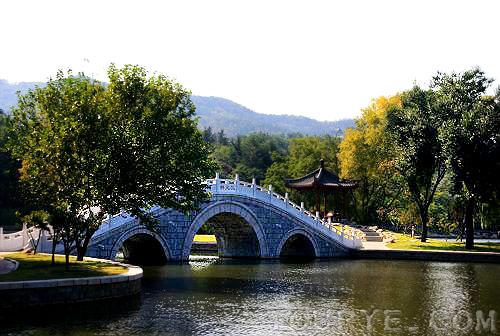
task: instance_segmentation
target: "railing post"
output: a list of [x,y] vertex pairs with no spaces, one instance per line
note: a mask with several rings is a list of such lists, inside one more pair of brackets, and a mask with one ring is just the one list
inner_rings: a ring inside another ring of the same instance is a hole
[[219,190],[220,186],[220,179],[218,171],[216,174],[215,181],[215,186],[216,192],[217,192],[221,191]]
[[301,210],[300,208],[300,210],[303,215],[304,211],[304,202],[301,202],[300,205]]
[[343,241],[344,238],[344,226],[341,222],[341,237]]
[[315,214],[317,223],[319,223],[320,217],[319,219],[320,215],[319,211],[316,211]]
[[254,178],[252,178],[252,192],[253,196],[255,196],[256,186],[256,179]]
[[45,234],[45,230],[41,229],[39,230],[41,230],[40,239],[40,240],[37,247],[38,248],[38,252],[42,252],[44,251],[45,239],[46,239]]
[[289,196],[287,191],[285,194],[285,202],[284,200],[285,204],[285,207],[288,207],[289,201]]
[[235,191],[238,191],[240,182],[239,178],[239,174],[236,174],[235,177]]
[[22,248],[24,248],[27,242],[26,241],[28,238],[27,228],[27,224],[25,223],[23,223],[22,232]]
[[268,190],[269,188],[269,196],[270,196],[269,198],[271,203],[272,203],[272,199],[273,193],[272,185],[269,185]]

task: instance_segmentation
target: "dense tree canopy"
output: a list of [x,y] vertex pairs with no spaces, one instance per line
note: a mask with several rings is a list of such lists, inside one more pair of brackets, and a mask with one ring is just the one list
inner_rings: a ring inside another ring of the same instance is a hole
[[395,145],[387,131],[387,113],[389,109],[401,106],[401,97],[397,95],[392,97],[380,97],[373,101],[372,105],[364,109],[360,118],[356,120],[356,128],[348,129],[340,146],[339,156],[341,177],[358,180],[360,185],[356,193],[356,208],[359,222],[366,224],[387,220],[388,209],[396,205],[396,202],[404,197],[401,177],[395,166],[396,154]]
[[18,174],[19,164],[12,156],[10,152],[6,147],[6,143],[9,135],[9,129],[8,125],[11,118],[0,109],[0,223],[14,224],[19,221],[16,217],[16,209],[22,206],[22,200],[18,183],[19,172]]
[[61,219],[62,237],[68,249],[73,242],[77,245],[79,257],[83,256],[90,238],[106,215],[123,210],[138,216],[147,224],[153,221],[146,209],[156,204],[188,211],[206,196],[202,181],[213,174],[214,166],[208,156],[208,147],[197,128],[189,93],[180,85],[163,76],[149,76],[143,68],[128,65],[121,69],[111,66],[109,72],[110,83],[106,87],[86,77],[60,73],[43,88],[38,88],[20,97],[18,107],[13,112],[13,135],[10,142],[13,155],[22,161],[21,179],[25,188],[30,191],[31,200],[41,208],[48,210],[52,217]]
[[401,98],[402,106],[395,106],[389,109],[387,131],[394,140],[396,145],[396,167],[407,183],[409,191],[418,209],[422,228],[421,240],[425,243],[427,236],[427,227],[429,219],[428,212],[436,191],[446,172],[446,158],[444,154],[442,140],[440,136],[440,131],[443,120],[443,108],[434,91],[430,90],[425,91],[416,86],[411,90],[403,93]]
[[498,202],[500,187],[498,176],[500,169],[500,91],[499,89],[494,97],[486,96],[486,91],[493,81],[485,76],[484,72],[478,69],[473,69],[463,73],[439,74],[434,78],[434,85],[446,107],[447,117],[443,121],[443,139],[449,164],[453,173],[452,177],[455,183],[455,191],[462,193],[466,199],[466,208],[464,220],[466,229],[466,246],[472,249],[474,234],[473,217],[479,203]]

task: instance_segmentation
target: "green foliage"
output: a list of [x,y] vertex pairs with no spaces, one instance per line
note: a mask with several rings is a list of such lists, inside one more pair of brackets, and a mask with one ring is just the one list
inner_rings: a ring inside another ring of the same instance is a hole
[[[305,194],[300,194],[296,191],[286,190],[284,183],[284,179],[289,178],[298,178],[318,168],[321,159],[325,160],[325,167],[330,170],[338,173],[338,163],[337,154],[339,149],[340,139],[336,137],[328,136],[320,137],[299,137],[289,139],[289,152],[287,157],[277,157],[272,165],[267,170],[263,184],[266,185],[272,184],[274,190],[280,193],[289,192],[291,199],[297,202],[304,201],[307,208],[312,208],[315,202],[313,193]],[[332,204],[329,205],[331,210]]]
[[12,226],[20,223],[15,214],[16,210],[15,209],[23,205],[18,185],[19,173],[18,175],[19,164],[12,156],[8,148],[6,148],[6,144],[9,134],[9,129],[10,117],[4,114],[2,110],[0,110],[0,223],[5,226]]
[[211,156],[218,164],[223,176],[233,176],[238,173],[241,180],[251,181],[253,177],[259,182],[263,180],[267,169],[277,160],[281,157],[286,156],[288,148],[288,142],[286,137],[261,133],[255,133],[244,136],[238,136],[231,139],[225,138],[223,131],[216,134],[211,133],[210,129],[206,129],[204,132],[206,138],[211,139],[213,147]]
[[479,203],[498,203],[498,198],[500,194],[500,183],[497,175],[500,170],[500,89],[494,97],[486,96],[486,91],[493,81],[485,76],[484,72],[479,69],[473,69],[460,74],[455,73],[447,74],[439,73],[434,79],[434,86],[446,107],[447,116],[443,123],[442,139],[455,184],[455,192],[464,194],[466,201],[466,208],[464,218],[466,230],[467,248],[473,248],[474,215]]
[[190,94],[180,85],[163,76],[149,76],[144,68],[129,66],[119,69],[112,65],[109,69],[110,84],[106,87],[82,75],[77,76],[65,75],[61,72],[43,88],[37,88],[19,97],[18,107],[13,112],[13,134],[10,140],[10,147],[15,157],[22,161],[21,179],[34,205],[49,212],[52,219],[51,224],[61,231],[61,236],[68,250],[75,239],[79,257],[83,255],[90,238],[102,221],[105,215],[124,210],[137,216],[146,224],[154,224],[154,219],[146,212],[151,206],[156,205],[188,211],[196,207],[197,203],[206,197],[202,181],[214,173],[214,165],[208,157],[210,147],[204,142],[194,119],[194,106],[190,100]]
[[432,90],[425,91],[415,86],[413,89],[402,94],[402,107],[393,107],[388,112],[388,122],[387,129],[397,145],[396,166],[399,172],[405,179],[412,198],[417,206],[422,227],[422,242],[427,239],[428,212],[436,191],[446,171],[446,158],[443,151],[443,146],[440,136],[440,131],[443,120],[442,104]]
[[372,104],[362,111],[362,116],[356,120],[356,128],[348,129],[344,138],[341,143],[338,157],[340,161],[341,177],[349,179],[359,180],[359,186],[355,191],[357,222],[370,225],[386,223],[388,221],[397,226],[406,226],[408,221],[395,219],[409,216],[402,216],[401,211],[406,212],[408,208],[408,203],[401,176],[395,167],[396,153],[396,147],[387,130],[387,113],[389,109],[401,106],[401,97],[397,95],[392,97],[380,97],[374,100]]

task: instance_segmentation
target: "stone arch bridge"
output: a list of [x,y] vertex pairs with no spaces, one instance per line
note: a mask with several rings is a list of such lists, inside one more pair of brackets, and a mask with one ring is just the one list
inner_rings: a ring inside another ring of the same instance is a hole
[[265,189],[253,183],[217,178],[206,181],[207,190],[211,195],[210,200],[203,204],[198,210],[187,215],[173,209],[153,208],[151,212],[160,224],[152,231],[141,225],[138,219],[125,214],[116,215],[105,221],[94,235],[86,255],[114,260],[120,249],[130,261],[146,258],[158,258],[170,261],[183,261],[188,260],[194,236],[203,224],[207,223],[213,226],[217,240],[218,255],[222,257],[245,258],[276,258],[287,256],[334,257],[348,255],[351,250],[359,248],[362,243],[354,230],[348,231],[320,219],[318,214],[313,214],[305,210],[302,202],[301,206],[289,201],[288,195],[282,196],[272,191],[272,187]]

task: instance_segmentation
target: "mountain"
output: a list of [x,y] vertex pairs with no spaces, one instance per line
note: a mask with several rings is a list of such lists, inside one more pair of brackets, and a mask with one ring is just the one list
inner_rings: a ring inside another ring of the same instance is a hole
[[[345,129],[354,125],[353,119],[346,119],[335,121],[320,121],[301,116],[260,114],[230,100],[218,97],[211,97],[197,96],[193,95],[191,98],[196,107],[196,113],[200,119],[199,126],[201,129],[211,127],[215,132],[223,129],[226,134],[230,136],[246,134],[259,131],[269,133],[280,134],[301,133],[305,135],[321,135],[325,134],[336,135],[342,135]],[[23,93],[36,86],[43,86],[45,83],[35,82],[31,82],[11,83],[5,80],[0,79],[0,108],[8,113],[11,107],[17,105],[17,100],[16,91]]]
[[24,93],[36,86],[43,86],[45,83],[37,82],[29,82],[11,83],[5,80],[0,79],[0,109],[8,113],[10,108],[17,105],[17,96],[16,92],[19,91],[22,93]]
[[337,135],[341,135],[343,130],[354,125],[354,119],[345,119],[337,121],[320,121],[301,116],[261,114],[253,111],[241,105],[227,99],[216,97],[212,97],[192,96],[192,100],[196,106],[197,113],[200,118],[200,128],[210,127],[216,131],[223,129],[227,135],[246,134],[258,131],[279,134],[300,133],[308,135],[320,135],[324,134]]

